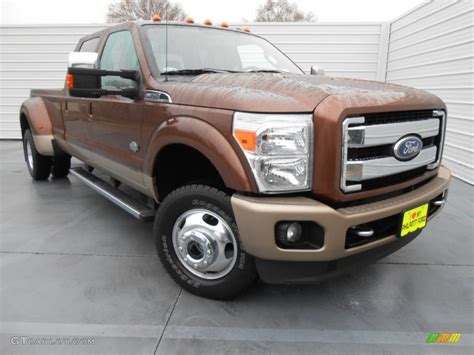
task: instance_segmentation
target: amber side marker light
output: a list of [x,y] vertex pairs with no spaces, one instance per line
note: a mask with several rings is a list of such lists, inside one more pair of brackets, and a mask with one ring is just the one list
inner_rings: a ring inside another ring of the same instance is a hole
[[152,18],[153,21],[156,22],[160,22],[161,20],[161,16],[159,14],[155,14]]
[[242,148],[247,151],[251,152],[255,152],[256,150],[256,133],[252,131],[240,130],[236,129],[235,131],[234,129],[234,136],[237,140]]
[[212,24],[212,21],[210,19],[206,19],[205,21],[204,19],[204,25],[209,26],[213,25]]
[[184,22],[190,24],[194,24],[194,20],[193,18],[188,16],[188,17],[185,18]]
[[70,89],[74,88],[74,78],[72,74],[67,74],[66,77],[66,85],[68,89]]

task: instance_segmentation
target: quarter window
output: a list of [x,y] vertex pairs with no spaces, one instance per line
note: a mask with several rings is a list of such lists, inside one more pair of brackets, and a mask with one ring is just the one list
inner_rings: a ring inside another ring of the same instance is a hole
[[98,38],[94,38],[84,41],[81,46],[80,51],[81,52],[97,52],[98,42],[99,44],[99,38],[97,37]]

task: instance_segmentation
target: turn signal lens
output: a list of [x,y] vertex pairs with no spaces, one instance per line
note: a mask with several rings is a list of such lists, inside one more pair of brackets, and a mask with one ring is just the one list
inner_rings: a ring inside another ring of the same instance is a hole
[[66,85],[68,89],[70,89],[74,88],[74,78],[72,74],[67,74],[66,77]]
[[255,152],[256,150],[256,132],[241,130],[236,129],[235,131],[234,129],[234,136],[242,148],[243,149],[250,152]]

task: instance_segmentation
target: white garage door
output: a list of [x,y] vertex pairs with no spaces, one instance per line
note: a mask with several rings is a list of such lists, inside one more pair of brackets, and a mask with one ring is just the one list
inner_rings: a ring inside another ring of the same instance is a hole
[[455,175],[472,184],[474,180],[474,75],[473,67],[474,59],[474,2],[465,0],[463,1],[432,1],[424,4],[392,22],[391,26],[386,80],[388,81],[424,89],[438,95],[448,105],[448,121],[443,163],[450,167]]

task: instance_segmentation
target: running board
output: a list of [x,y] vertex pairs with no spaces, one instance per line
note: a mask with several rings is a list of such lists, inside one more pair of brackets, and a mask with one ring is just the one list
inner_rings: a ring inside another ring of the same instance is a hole
[[144,204],[132,198],[128,195],[99,178],[80,167],[75,168],[71,168],[70,173],[91,188],[107,199],[123,209],[134,217],[144,222],[153,220],[155,215],[155,211]]

